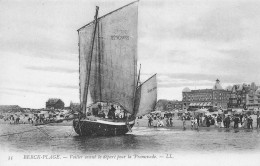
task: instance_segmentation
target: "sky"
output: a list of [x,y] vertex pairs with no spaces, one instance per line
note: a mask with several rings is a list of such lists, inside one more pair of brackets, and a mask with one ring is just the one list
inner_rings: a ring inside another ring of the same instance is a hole
[[[158,77],[158,99],[182,100],[182,90],[186,87],[193,89],[212,88],[217,77],[224,88],[229,85],[254,82],[259,86],[260,74],[260,1],[244,0],[144,0],[140,0],[138,14],[138,64],[142,63],[141,74],[142,82],[156,72]],[[131,0],[120,1],[116,0],[51,0],[0,0],[0,105],[18,105],[22,107],[39,108],[45,107],[45,102],[50,98],[61,98],[67,107],[70,102],[79,102],[78,49],[78,38],[77,29],[93,20],[95,12],[95,6],[99,6],[99,16],[103,15],[133,1]]]

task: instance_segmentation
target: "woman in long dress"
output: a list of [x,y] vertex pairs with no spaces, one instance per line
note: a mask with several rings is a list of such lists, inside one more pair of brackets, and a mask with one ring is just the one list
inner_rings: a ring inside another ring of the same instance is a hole
[[244,119],[243,128],[247,128],[247,116],[245,116]]

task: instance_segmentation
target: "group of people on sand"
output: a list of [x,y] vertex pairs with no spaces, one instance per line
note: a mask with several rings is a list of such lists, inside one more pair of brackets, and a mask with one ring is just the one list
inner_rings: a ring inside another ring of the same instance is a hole
[[[253,129],[253,120],[252,116],[244,114],[237,114],[233,115],[222,115],[224,116],[218,115],[217,118],[217,125],[219,128],[222,127],[226,128],[230,128],[231,127],[230,125],[232,121],[233,123],[233,128],[242,128]],[[258,113],[256,120],[257,120],[257,124],[256,128],[260,128],[260,117]]]
[[[253,118],[249,115],[244,114],[226,115],[219,115],[221,114],[213,116],[209,115],[199,115],[190,117],[191,126],[192,130],[193,128],[198,129],[198,127],[209,127],[212,125],[213,125],[219,128],[230,128],[231,126],[231,122],[233,122],[233,128],[242,128],[253,129]],[[186,129],[187,114],[186,116],[184,113],[182,117],[181,115],[181,119],[183,123],[183,128]],[[258,113],[257,118],[257,124],[256,128],[260,128],[260,116]]]
[[[214,126],[217,128],[231,128],[231,127],[235,129],[238,128],[253,129],[253,121],[254,123],[252,116],[248,114],[240,114],[228,115],[222,114],[214,115],[216,114],[210,115],[201,114],[193,115],[193,116],[189,114],[185,113],[177,117],[182,121],[182,125],[183,129],[187,129],[187,122],[190,121],[190,125],[191,129],[197,129],[200,127],[207,127]],[[150,114],[146,117],[148,117],[148,127],[173,127],[173,121],[174,115],[166,115],[162,116],[159,114]],[[257,114],[256,121],[256,128],[260,128],[260,114]],[[138,121],[137,124],[139,125]]]
[[51,115],[53,116],[46,116],[43,114],[37,115],[39,114],[35,114],[31,116],[19,115],[21,116],[10,114],[12,115],[9,115],[5,117],[4,116],[4,121],[9,122],[11,124],[36,124],[41,123],[50,122],[54,121],[59,120],[59,118],[63,118],[67,118],[71,115],[67,114],[69,115],[63,115],[65,116],[60,115],[59,117],[55,116]]
[[11,115],[6,117],[5,116],[4,121],[8,122],[8,120],[10,124],[27,124],[25,123],[31,124],[35,121],[37,120],[35,119],[39,120],[35,117],[33,118],[29,117],[25,118],[26,117],[20,118],[22,117],[18,116]]
[[[148,127],[165,127],[163,126],[169,127],[173,127],[173,115],[167,115],[163,117],[160,115],[149,115],[148,118]],[[165,119],[166,124],[164,124],[163,120]]]

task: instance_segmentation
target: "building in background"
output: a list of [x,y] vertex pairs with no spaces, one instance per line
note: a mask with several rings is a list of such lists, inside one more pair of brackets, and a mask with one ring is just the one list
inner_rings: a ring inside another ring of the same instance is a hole
[[64,103],[61,99],[55,98],[50,98],[46,103],[46,108],[49,109],[64,109]]
[[227,109],[231,92],[229,89],[223,89],[221,85],[220,86],[220,81],[217,79],[212,89],[205,89],[191,90],[188,88],[184,88],[182,92],[182,97],[183,107],[184,109],[193,110],[200,108],[217,109]]
[[163,111],[161,112],[170,111],[181,110],[183,109],[183,105],[182,101],[174,100],[170,100],[160,99],[159,101],[158,99],[155,109],[157,111]]
[[250,84],[252,85],[244,84],[238,84],[233,86],[232,89],[231,96],[229,102],[229,108],[240,108],[252,110],[260,110],[260,88],[257,86],[256,86],[254,82]]

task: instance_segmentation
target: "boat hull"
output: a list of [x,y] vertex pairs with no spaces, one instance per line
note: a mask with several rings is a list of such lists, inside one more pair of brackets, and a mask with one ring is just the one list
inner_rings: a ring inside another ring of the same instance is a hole
[[121,121],[121,122],[114,121],[98,120],[90,120],[86,119],[78,120],[80,119],[75,119],[73,122],[73,126],[76,133],[81,136],[112,136],[123,135],[127,133],[132,128],[134,124],[134,120],[130,121],[129,122],[127,126],[126,122]]

